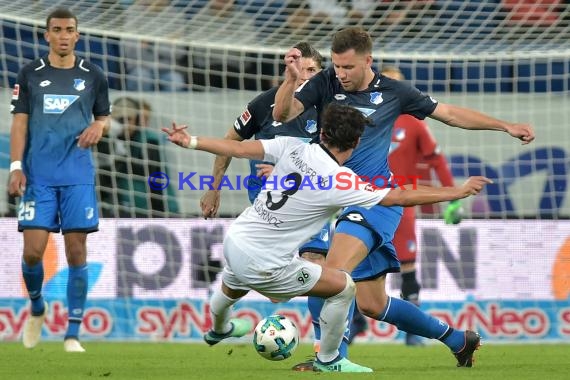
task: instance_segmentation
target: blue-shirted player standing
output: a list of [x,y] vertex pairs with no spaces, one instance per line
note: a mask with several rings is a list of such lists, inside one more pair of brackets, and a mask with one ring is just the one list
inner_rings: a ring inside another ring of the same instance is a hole
[[24,66],[19,73],[13,92],[11,110],[13,117],[11,129],[11,159],[9,189],[10,194],[21,197],[18,209],[18,230],[23,232],[24,247],[23,251],[22,272],[31,302],[31,315],[26,322],[23,334],[23,345],[28,348],[36,347],[41,337],[42,327],[48,311],[48,305],[41,293],[44,273],[42,260],[50,232],[62,232],[64,236],[66,255],[69,267],[69,274],[67,286],[68,326],[64,341],[64,350],[68,352],[85,352],[78,338],[86,301],[88,281],[86,238],[87,234],[98,230],[98,208],[95,190],[95,173],[90,147],[97,144],[103,133],[110,110],[107,80],[100,68],[75,55],[74,48],[79,39],[76,16],[67,9],[57,9],[47,16],[45,38],[49,45],[49,54]]
[[[505,122],[472,110],[438,102],[408,84],[388,78],[372,70],[372,41],[369,34],[360,28],[347,28],[336,33],[333,38],[331,52],[333,65],[315,76],[300,89],[295,85],[298,74],[299,52],[292,48],[285,56],[286,78],[276,95],[273,115],[276,120],[285,121],[292,119],[309,107],[316,106],[319,114],[326,104],[333,102],[349,105],[358,109],[374,122],[364,130],[360,144],[345,165],[360,175],[372,179],[377,176],[376,185],[386,187],[385,180],[391,176],[387,161],[394,121],[401,114],[409,114],[421,119],[429,116],[451,126],[465,129],[503,131],[527,144],[535,138],[531,125]],[[385,289],[386,273],[399,271],[400,266],[392,241],[402,213],[401,207],[375,206],[368,210],[360,207],[348,207],[340,216],[325,265],[350,272],[357,285],[356,299],[360,311],[368,317],[393,324],[403,331],[428,338],[440,340],[450,348],[457,360],[457,366],[472,367],[474,351],[480,346],[480,337],[476,332],[455,330],[447,324],[425,313],[410,302],[388,296]]]

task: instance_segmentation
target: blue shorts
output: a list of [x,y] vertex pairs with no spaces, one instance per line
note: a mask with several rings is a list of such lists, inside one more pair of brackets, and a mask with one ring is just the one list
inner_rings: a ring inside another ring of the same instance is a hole
[[351,275],[354,281],[361,281],[374,279],[391,272],[400,272],[400,264],[393,243],[394,234],[399,224],[402,214],[402,208],[397,206],[395,207],[375,206],[369,209],[353,206],[344,209],[338,220],[336,228],[336,232],[345,233],[355,237],[362,241],[367,247],[369,252],[368,256],[355,268]]
[[20,232],[27,229],[40,229],[58,233],[61,229],[63,234],[70,232],[83,232],[88,233],[97,231],[99,219],[95,189],[95,185],[44,186],[40,185],[28,185],[18,205],[18,228]]
[[305,243],[299,248],[299,255],[302,255],[302,253],[307,252],[319,253],[326,257],[334,231],[334,226],[331,222],[327,222],[322,228],[320,232],[312,237]]

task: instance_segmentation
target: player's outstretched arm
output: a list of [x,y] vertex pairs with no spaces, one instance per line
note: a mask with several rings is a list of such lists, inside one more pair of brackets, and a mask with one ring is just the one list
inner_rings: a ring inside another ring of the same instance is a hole
[[166,128],[162,128],[162,131],[168,134],[168,139],[175,144],[185,148],[206,151],[214,154],[240,158],[246,158],[260,160],[264,160],[265,152],[262,143],[257,140],[238,141],[215,138],[192,136],[186,132],[187,126],[183,125],[179,126],[173,121],[171,129]]
[[408,186],[406,190],[399,188],[389,191],[379,204],[389,206],[401,205],[399,206],[412,206],[425,204],[429,204],[465,198],[472,195],[478,194],[483,188],[485,184],[492,183],[491,179],[481,176],[472,176],[462,186],[456,187],[444,187],[438,188],[429,186],[415,185],[414,187]]
[[500,120],[474,110],[449,104],[439,103],[430,117],[449,125],[465,129],[476,130],[494,130],[507,132],[512,136],[522,141],[523,145],[532,142],[535,138],[535,134],[533,128],[528,124],[516,123],[512,123]]

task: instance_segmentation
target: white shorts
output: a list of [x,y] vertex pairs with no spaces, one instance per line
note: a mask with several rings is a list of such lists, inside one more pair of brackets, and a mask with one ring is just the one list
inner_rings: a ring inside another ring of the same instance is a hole
[[304,295],[312,289],[321,277],[322,267],[300,257],[296,253],[291,253],[291,261],[280,268],[272,269],[263,266],[263,257],[271,253],[266,250],[262,252],[255,253],[245,247],[239,247],[231,236],[226,236],[224,243],[224,254],[226,262],[222,275],[222,280],[230,289],[249,290],[254,290],[269,298],[281,301],[286,301],[294,297]]

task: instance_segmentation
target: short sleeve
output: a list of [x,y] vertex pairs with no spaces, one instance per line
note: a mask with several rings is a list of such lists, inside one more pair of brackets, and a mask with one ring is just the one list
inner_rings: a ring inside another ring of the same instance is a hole
[[11,106],[11,111],[13,114],[18,113],[22,113],[29,114],[29,95],[27,83],[27,76],[25,70],[21,70],[17,76],[17,80],[12,91]]
[[421,120],[432,114],[437,106],[437,100],[430,96],[421,92],[421,91],[407,83],[402,81],[397,81],[398,92],[402,106],[402,113],[411,115]]
[[284,137],[280,138],[267,140],[259,140],[262,144],[265,152],[264,161],[276,163],[281,159],[287,150],[287,149],[300,144],[304,144],[301,140],[291,137]]

